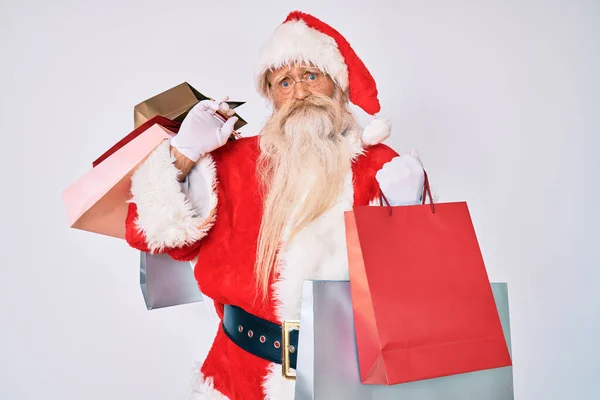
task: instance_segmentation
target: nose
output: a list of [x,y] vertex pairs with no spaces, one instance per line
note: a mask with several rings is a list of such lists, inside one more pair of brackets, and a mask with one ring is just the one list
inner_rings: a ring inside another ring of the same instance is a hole
[[310,93],[307,89],[305,84],[301,80],[294,85],[294,90],[293,95],[294,99],[301,100],[302,100],[310,95]]

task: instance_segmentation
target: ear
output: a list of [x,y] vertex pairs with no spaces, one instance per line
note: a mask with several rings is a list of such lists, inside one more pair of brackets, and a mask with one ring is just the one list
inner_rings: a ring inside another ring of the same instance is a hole
[[381,143],[387,139],[391,134],[391,120],[384,118],[375,118],[363,129],[362,136],[362,142],[364,146],[371,146],[376,144]]

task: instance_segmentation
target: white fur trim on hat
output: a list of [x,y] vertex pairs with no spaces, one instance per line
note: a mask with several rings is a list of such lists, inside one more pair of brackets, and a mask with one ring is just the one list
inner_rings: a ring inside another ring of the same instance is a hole
[[278,26],[274,33],[261,49],[256,72],[256,82],[258,90],[262,90],[264,75],[269,69],[276,69],[291,63],[301,63],[312,64],[329,75],[344,91],[348,88],[348,72],[346,63],[339,50],[336,42],[333,38],[307,26],[305,22],[300,20],[293,20]]
[[391,134],[391,120],[384,118],[374,118],[363,130],[362,137],[362,141],[363,145],[367,146],[371,146],[376,144],[381,143],[387,139]]

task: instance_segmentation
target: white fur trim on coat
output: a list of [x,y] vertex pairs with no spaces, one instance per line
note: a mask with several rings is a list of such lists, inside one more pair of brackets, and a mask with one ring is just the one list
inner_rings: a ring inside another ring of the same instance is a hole
[[[348,280],[349,276],[344,217],[344,212],[352,209],[354,194],[352,178],[352,173],[349,173],[345,181],[343,191],[334,207],[301,231],[296,236],[283,250],[279,278],[274,284],[274,296],[276,303],[276,314],[279,320],[299,320],[302,294],[302,287],[304,280]],[[263,385],[268,399],[279,400],[293,400],[294,394],[294,381],[289,381],[282,377],[281,370],[281,365],[273,363]]]
[[194,167],[195,173],[204,176],[202,180],[204,187],[194,189],[208,194],[203,204],[192,204],[182,189],[182,183],[177,180],[181,172],[174,165],[175,159],[170,150],[170,141],[164,140],[132,175],[131,193],[133,198],[129,201],[136,203],[138,215],[136,224],[146,237],[147,244],[151,252],[159,251],[165,248],[174,248],[188,245],[206,236],[214,222],[217,201],[216,188],[216,171],[212,157],[208,155],[204,156]]
[[188,400],[231,400],[213,387],[213,381],[211,377],[205,378],[200,371],[199,365],[195,370],[194,375],[192,379],[192,385],[189,396],[188,395]]
[[282,259],[279,268],[279,278],[274,284],[274,298],[276,302],[276,314],[280,321],[287,319],[299,320],[303,280],[345,280],[349,279],[344,216],[344,212],[352,209],[354,195],[351,171],[345,180],[343,191],[340,195],[336,204],[329,210],[298,233],[282,250]]
[[282,373],[282,366],[279,364],[271,363],[268,368],[267,374],[263,383],[263,389],[265,393],[265,400],[294,400],[295,390],[295,381],[283,378]]
[[271,37],[262,48],[260,52],[258,64],[256,68],[256,82],[259,93],[263,88],[264,73],[271,69],[276,69],[291,63],[301,63],[312,64],[326,73],[345,91],[348,87],[348,72],[346,63],[334,39],[306,25],[304,21],[297,20],[287,22],[278,26]]

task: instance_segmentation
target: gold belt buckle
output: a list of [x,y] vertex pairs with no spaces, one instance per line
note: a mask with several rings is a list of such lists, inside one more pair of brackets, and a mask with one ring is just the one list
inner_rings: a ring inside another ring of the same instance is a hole
[[300,321],[294,320],[284,320],[282,326],[282,373],[283,377],[289,380],[296,380],[296,374],[291,374],[290,361],[290,354],[297,350],[290,345],[290,332],[292,329],[299,330],[300,326]]

